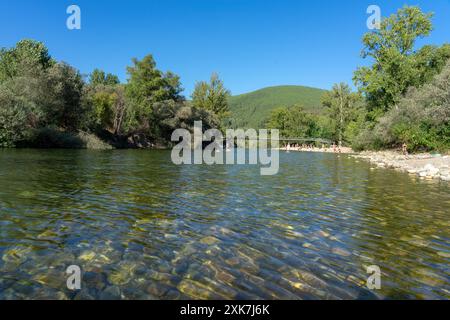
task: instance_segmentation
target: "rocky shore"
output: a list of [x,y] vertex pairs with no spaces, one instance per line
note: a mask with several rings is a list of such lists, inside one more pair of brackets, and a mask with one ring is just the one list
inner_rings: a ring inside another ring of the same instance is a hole
[[450,181],[450,156],[446,155],[425,153],[425,154],[406,155],[406,156],[394,151],[367,152],[366,151],[352,156],[356,158],[365,159],[380,168],[391,168],[405,172],[407,172],[412,175],[416,175],[423,179],[439,179],[443,181]]

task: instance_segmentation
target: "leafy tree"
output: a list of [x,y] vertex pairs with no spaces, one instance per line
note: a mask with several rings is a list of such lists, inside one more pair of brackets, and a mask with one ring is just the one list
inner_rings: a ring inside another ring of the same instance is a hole
[[154,112],[156,119],[156,123],[158,123],[158,136],[166,141],[170,141],[172,132],[176,129],[181,128],[187,129],[193,132],[194,122],[197,121],[202,121],[203,129],[207,130],[211,128],[217,128],[219,125],[219,120],[215,114],[210,111],[203,109],[199,109],[192,106],[185,102],[177,102],[173,100],[166,100],[168,101],[159,102],[154,104]]
[[179,77],[170,72],[165,74],[156,68],[156,64],[152,56],[148,55],[142,60],[133,59],[133,66],[128,67],[129,81],[125,89],[128,103],[129,102],[127,117],[125,123],[127,130],[131,132],[141,132],[149,134],[154,134],[154,130],[157,126],[154,120],[153,104],[160,102],[171,100],[178,102],[185,100],[181,94],[182,89]]
[[84,83],[81,74],[74,68],[64,63],[58,63],[49,69],[46,75],[46,82],[42,84],[46,87],[47,93],[44,97],[46,100],[42,105],[44,116],[45,125],[54,125],[64,129],[75,130],[81,125],[81,121],[85,112],[82,105],[82,100]]
[[0,85],[0,147],[13,147],[20,142],[31,136],[33,128],[35,127],[35,122],[37,115],[32,99],[20,97],[16,93],[16,83],[7,85]]
[[86,94],[90,111],[87,122],[89,123],[88,127],[93,130],[98,132],[104,130],[106,130],[113,134],[119,135],[123,133],[123,122],[125,118],[127,105],[125,100],[124,87],[123,85],[100,85],[92,86],[92,85],[88,87]]
[[267,122],[267,127],[280,130],[281,137],[286,138],[318,138],[321,131],[314,116],[304,111],[303,106],[295,105],[286,109],[284,107],[273,110]]
[[118,85],[120,82],[118,76],[114,75],[110,73],[106,74],[103,70],[96,69],[91,73],[90,78],[90,84],[95,86],[98,85],[111,85],[109,86]]
[[48,50],[43,43],[32,40],[22,40],[17,43],[15,47],[9,49],[3,48],[0,51],[0,83],[14,78],[20,76],[37,76],[50,67],[55,63],[49,54]]
[[202,109],[210,111],[214,113],[222,120],[229,115],[229,110],[228,99],[230,95],[230,91],[226,89],[224,85],[222,80],[220,80],[217,74],[213,73],[211,76],[209,83],[202,81],[197,83],[194,91],[192,95],[192,103],[195,108]]
[[416,40],[429,35],[432,29],[431,14],[423,13],[417,6],[404,6],[395,14],[383,20],[380,29],[366,34],[363,38],[364,49],[362,53],[363,58],[370,57],[374,62],[372,66],[358,68],[354,75],[354,81],[366,98],[371,120],[375,119],[398,104],[401,98],[411,86],[421,86],[441,70],[450,54],[448,46],[438,48],[427,46],[418,51],[414,51]]
[[347,127],[351,121],[354,121],[361,106],[361,98],[359,94],[353,93],[348,85],[344,83],[340,83],[334,85],[331,91],[326,92],[322,98],[322,104],[326,107],[331,120],[332,120],[334,129],[334,138],[342,145]]
[[385,116],[381,118],[374,131],[371,147],[375,146],[384,147],[397,147],[407,143],[411,151],[422,150],[445,150],[450,148],[450,61],[440,74],[434,77],[431,83],[427,84],[420,88],[411,88],[404,98],[399,101],[399,107],[388,112]]

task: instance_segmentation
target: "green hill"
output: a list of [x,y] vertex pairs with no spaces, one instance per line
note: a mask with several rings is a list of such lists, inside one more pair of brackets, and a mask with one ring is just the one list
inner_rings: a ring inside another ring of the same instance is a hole
[[322,107],[320,102],[325,90],[301,86],[277,86],[275,87],[270,87],[249,93],[230,97],[229,103],[230,108],[236,127],[247,128],[261,128],[266,120],[270,115],[271,111],[279,107],[288,107],[297,104],[304,106],[306,110],[316,113],[321,111]]

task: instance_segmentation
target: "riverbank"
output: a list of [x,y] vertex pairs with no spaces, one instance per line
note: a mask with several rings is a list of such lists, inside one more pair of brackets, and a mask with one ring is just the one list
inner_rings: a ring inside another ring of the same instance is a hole
[[381,151],[377,152],[365,151],[353,156],[353,157],[366,160],[380,168],[392,168],[403,172],[407,172],[412,175],[416,175],[422,179],[438,179],[444,181],[450,181],[450,156],[446,155],[425,153],[421,154],[407,155],[406,156],[398,152],[392,151]]
[[17,143],[16,148],[52,149],[78,149],[101,150],[124,149],[165,149],[169,146],[163,141],[151,140],[144,135],[136,134],[128,136],[119,136],[105,130],[98,133],[91,133],[83,131],[79,131],[73,132],[55,128],[42,128],[34,131],[32,135],[26,140]]
[[329,147],[331,148],[320,148],[314,147],[310,148],[306,147],[291,147],[289,148],[286,147],[278,149],[282,151],[297,152],[308,152],[325,153],[346,154],[353,154],[355,153],[352,149],[348,147],[335,148]]

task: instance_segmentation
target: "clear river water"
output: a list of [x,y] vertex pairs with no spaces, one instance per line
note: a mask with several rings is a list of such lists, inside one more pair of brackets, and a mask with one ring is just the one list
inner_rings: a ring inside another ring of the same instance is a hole
[[[258,166],[174,166],[170,160],[170,152],[126,150],[108,151],[64,150],[0,150],[0,299],[450,299],[450,183],[424,180],[388,169],[371,169],[370,164],[344,155],[309,153],[281,153],[279,175],[262,177]],[[66,268],[75,264],[82,269],[81,291],[68,290]],[[381,273],[381,290],[369,290],[366,285],[368,266],[379,266]]]

